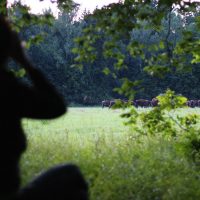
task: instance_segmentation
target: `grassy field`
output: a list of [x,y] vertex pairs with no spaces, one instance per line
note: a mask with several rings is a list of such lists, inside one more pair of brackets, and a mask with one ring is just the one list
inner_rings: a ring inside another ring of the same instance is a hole
[[[22,159],[21,164],[22,179],[23,185],[42,172],[52,166],[63,163],[74,163],[79,165],[90,186],[90,194],[91,200],[115,200],[166,199],[195,200],[200,198],[200,172],[199,167],[182,155],[178,153],[172,141],[167,141],[160,137],[146,137],[140,142],[131,137],[134,135],[129,128],[123,125],[123,121],[119,116],[122,111],[97,108],[69,108],[68,113],[56,120],[43,120],[41,121],[24,119],[22,123],[26,133],[28,142],[28,148]],[[200,114],[200,109],[183,109],[176,112],[182,115],[193,112]]]

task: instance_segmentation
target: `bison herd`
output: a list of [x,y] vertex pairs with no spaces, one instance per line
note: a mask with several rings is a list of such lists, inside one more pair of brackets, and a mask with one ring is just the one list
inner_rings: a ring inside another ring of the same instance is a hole
[[[117,101],[119,101],[123,103],[129,103],[137,108],[137,107],[141,107],[145,108],[150,107],[155,107],[157,106],[159,102],[158,99],[154,98],[152,100],[140,99],[130,101],[126,100],[119,99],[107,100],[103,100],[102,103],[102,108],[106,107],[110,108],[114,105],[115,105]],[[200,100],[189,100],[186,102],[186,106],[193,108],[196,107],[200,107]]]
[[103,100],[102,103],[102,108],[106,107],[110,108],[114,105],[115,105],[117,101],[119,101],[126,104],[126,103],[130,103],[132,105],[136,107],[143,107],[145,108],[150,107],[154,107],[158,105],[158,100],[155,98],[151,99],[153,100],[139,99],[130,101],[126,100],[119,99],[109,100]]
[[186,103],[187,106],[192,108],[196,107],[200,107],[200,100],[188,100]]

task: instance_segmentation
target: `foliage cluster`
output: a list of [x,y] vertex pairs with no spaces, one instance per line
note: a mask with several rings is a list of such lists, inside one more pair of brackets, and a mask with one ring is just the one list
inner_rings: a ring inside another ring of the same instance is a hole
[[[135,137],[139,138],[143,136],[159,136],[168,140],[169,141],[175,141],[177,145],[177,149],[179,149],[183,154],[187,155],[188,159],[198,163],[200,154],[200,139],[199,134],[200,132],[198,124],[200,122],[200,118],[199,114],[189,113],[186,115],[179,115],[178,111],[182,108],[187,108],[186,103],[187,99],[180,95],[176,95],[172,90],[167,90],[164,95],[156,97],[159,101],[158,107],[154,107],[154,108],[140,114],[136,109],[132,109],[124,113],[120,116],[127,118],[126,124],[131,126],[135,133],[136,133]],[[172,113],[177,113],[173,116]]]
[[[146,3],[131,1],[124,3],[112,4],[100,10],[96,10],[93,15],[85,12],[81,17],[77,16],[78,6],[73,6],[70,12],[66,12],[61,8],[58,18],[54,18],[47,12],[40,16],[29,14],[27,6],[21,7],[16,2],[10,10],[10,16],[15,26],[20,32],[22,39],[26,41],[29,48],[28,53],[36,65],[43,70],[47,76],[70,103],[97,105],[104,99],[132,97],[150,99],[162,93],[168,88],[191,99],[200,97],[199,86],[198,41],[199,13],[198,9],[191,11],[185,10],[183,6],[180,8],[157,5],[156,1],[147,1]],[[75,67],[82,65],[81,71]],[[118,88],[114,92],[112,88]],[[53,26],[48,26],[44,24],[50,24]]]
[[[163,92],[169,88],[189,98],[198,98],[199,91],[191,91],[198,84],[198,61],[194,58],[198,58],[198,45],[199,40],[198,33],[198,22],[199,10],[197,4],[175,1],[170,1],[170,3],[163,1],[126,1],[109,5],[100,10],[96,10],[93,15],[87,16],[87,20],[92,23],[84,29],[83,33],[76,42],[78,46],[75,52],[79,54],[75,60],[81,63],[86,61],[90,62],[98,59],[99,53],[99,49],[96,43],[103,36],[105,39],[102,46],[103,56],[108,59],[113,59],[113,66],[106,66],[104,72],[118,78],[120,86],[117,91],[129,98],[137,97],[150,98],[154,97]],[[137,86],[138,80],[141,81],[140,86]],[[194,70],[197,78],[194,77]]]

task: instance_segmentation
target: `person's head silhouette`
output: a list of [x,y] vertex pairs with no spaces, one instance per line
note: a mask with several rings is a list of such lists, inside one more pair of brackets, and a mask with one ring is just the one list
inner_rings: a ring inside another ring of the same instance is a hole
[[[20,184],[19,162],[22,154],[26,148],[26,139],[21,126],[21,120],[23,117],[39,119],[51,119],[60,116],[66,112],[66,105],[62,98],[55,89],[43,75],[39,70],[32,66],[32,64],[27,58],[24,53],[24,51],[17,33],[11,30],[9,23],[0,15],[0,130],[1,134],[0,147],[0,156],[1,160],[0,171],[0,181],[1,179],[0,196],[0,200],[17,200],[27,200],[36,199],[40,200],[46,199],[59,200],[63,199],[78,200],[88,200],[88,187],[78,167],[74,165],[64,165],[55,167],[44,173],[22,190],[19,190]],[[18,62],[26,71],[32,81],[32,85],[29,86],[21,82],[7,69],[6,62],[9,58],[11,58]]]
[[[0,188],[0,199],[6,196],[9,196],[16,193],[19,188],[20,183],[18,166],[20,157],[26,147],[26,140],[21,125],[21,119],[25,117],[47,119],[53,118],[65,113],[66,107],[63,100],[54,88],[38,70],[34,68],[25,55],[18,34],[11,30],[11,27],[4,17],[0,15],[0,111],[0,130],[1,134],[0,147],[0,156],[1,160],[0,171],[0,178],[2,185]],[[12,58],[24,67],[32,82],[32,87],[22,84],[7,67],[6,63],[8,58]]]

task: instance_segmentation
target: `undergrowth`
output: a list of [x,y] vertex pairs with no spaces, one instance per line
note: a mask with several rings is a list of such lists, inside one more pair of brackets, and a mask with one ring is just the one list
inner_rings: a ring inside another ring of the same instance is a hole
[[[123,119],[120,118],[121,111],[96,108],[71,108],[66,115],[56,120],[50,121],[36,121],[24,119],[23,123],[28,139],[28,148],[22,159],[21,165],[22,177],[23,186],[24,185],[43,171],[52,166],[63,163],[75,163],[80,167],[90,187],[90,195],[91,199],[100,200],[119,200],[132,199],[136,200],[151,199],[176,199],[185,200],[191,199],[195,200],[200,198],[200,176],[198,163],[189,158],[181,149],[179,141],[170,139],[159,135],[143,135],[139,138],[134,135],[130,128],[123,125]],[[188,113],[194,112],[199,113],[200,109],[192,109],[184,108],[177,111],[180,115],[184,116]],[[139,109],[139,112],[146,112],[146,109]]]

